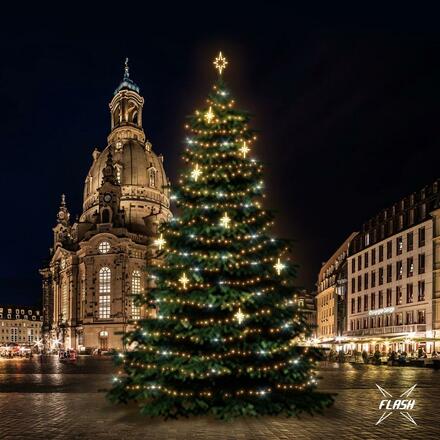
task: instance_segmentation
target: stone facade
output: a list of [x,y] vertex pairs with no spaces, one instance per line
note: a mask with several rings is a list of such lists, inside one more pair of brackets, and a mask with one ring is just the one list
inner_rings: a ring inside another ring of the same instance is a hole
[[440,266],[440,215],[439,180],[404,199],[383,211],[364,225],[361,232],[352,243],[348,260],[349,267],[347,328],[345,334],[353,346],[360,350],[373,351],[378,350],[387,352],[391,350],[412,352],[422,347],[429,354],[440,349],[440,322],[439,318],[440,284],[439,270]]
[[347,274],[347,261],[349,246],[357,233],[352,233],[332,256],[322,266],[318,277],[316,301],[317,317],[317,337],[322,342],[332,345],[337,342],[336,339],[342,336],[346,326]]
[[7,305],[0,305],[0,346],[4,346],[11,343],[27,346],[32,346],[37,345],[41,342],[42,334],[43,316],[39,310],[32,307]]
[[111,128],[106,147],[101,151],[93,150],[93,163],[85,179],[83,211],[78,220],[72,224],[64,195],[57,216],[57,223],[53,230],[53,245],[48,263],[41,269],[43,293],[44,335],[47,348],[83,348],[122,349],[122,334],[148,311],[136,306],[134,298],[147,291],[147,268],[149,264],[155,264],[157,231],[159,223],[170,220],[169,183],[163,168],[163,157],[154,154],[151,143],[146,139],[142,124],[142,111],[144,100],[139,93],[139,87],[130,79],[127,64],[123,80],[115,92],[110,104]]

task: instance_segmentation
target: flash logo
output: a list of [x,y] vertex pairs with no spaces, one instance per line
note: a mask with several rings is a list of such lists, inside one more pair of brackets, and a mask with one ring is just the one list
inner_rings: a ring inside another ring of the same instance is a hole
[[387,418],[392,415],[394,411],[398,410],[403,417],[415,425],[417,424],[408,411],[414,409],[415,403],[415,399],[409,399],[410,395],[417,385],[417,383],[400,395],[398,399],[392,399],[392,395],[387,391],[383,388],[376,384],[377,387],[383,396],[388,398],[380,401],[378,409],[381,410],[385,409],[385,411],[380,418],[376,423],[377,426]]

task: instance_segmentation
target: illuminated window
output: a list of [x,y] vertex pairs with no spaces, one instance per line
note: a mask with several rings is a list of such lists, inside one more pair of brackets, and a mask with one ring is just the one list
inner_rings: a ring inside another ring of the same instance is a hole
[[132,274],[132,296],[133,294],[132,303],[132,318],[135,319],[140,319],[140,307],[136,305],[135,304],[135,295],[139,295],[141,292],[141,272],[138,270],[134,270]]
[[111,308],[110,302],[111,284],[111,270],[107,267],[102,267],[99,272],[99,318],[106,319],[110,318]]
[[101,254],[105,254],[109,252],[110,250],[110,243],[106,241],[104,241],[99,244],[98,249]]
[[64,282],[62,286],[62,297],[61,301],[62,307],[61,314],[62,312],[62,320],[63,322],[67,321],[68,317],[68,286],[66,282]]
[[121,184],[122,170],[122,166],[117,164],[115,167],[116,169],[116,178],[119,184]]

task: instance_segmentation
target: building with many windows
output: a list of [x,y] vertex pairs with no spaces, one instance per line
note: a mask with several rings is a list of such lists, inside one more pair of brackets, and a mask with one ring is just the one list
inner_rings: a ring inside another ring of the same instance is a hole
[[6,305],[0,305],[0,346],[4,346],[13,343],[25,346],[33,346],[41,342],[42,334],[43,316],[39,310],[32,307]]
[[348,263],[348,284],[347,341],[359,350],[382,351],[398,350],[411,352],[421,347],[429,353],[440,348],[440,224],[439,179],[432,184],[404,198],[389,208],[382,211],[363,225],[362,230],[350,244]]
[[41,270],[43,290],[45,344],[47,348],[97,348],[106,349],[122,347],[122,335],[132,323],[148,312],[138,306],[135,299],[147,289],[147,264],[155,264],[157,229],[159,224],[170,219],[169,184],[163,165],[163,157],[155,154],[150,143],[146,138],[142,123],[142,112],[144,100],[139,93],[139,87],[132,81],[126,63],[124,76],[110,103],[111,128],[106,147],[101,151],[93,150],[93,162],[85,180],[83,210],[78,220],[72,224],[64,196],[57,216],[57,223],[53,230],[53,245],[48,263]]
[[315,292],[310,292],[305,289],[299,289],[294,295],[294,299],[297,304],[299,309],[302,313],[305,318],[306,322],[310,325],[312,329],[312,333],[311,337],[314,339],[316,336],[316,308],[314,299],[315,297]]
[[316,335],[321,342],[331,345],[335,344],[337,338],[341,337],[346,327],[346,311],[347,289],[347,260],[350,243],[356,235],[356,233],[352,233],[332,256],[322,266],[319,275],[317,285],[317,293],[315,298],[317,314],[316,321],[317,326]]

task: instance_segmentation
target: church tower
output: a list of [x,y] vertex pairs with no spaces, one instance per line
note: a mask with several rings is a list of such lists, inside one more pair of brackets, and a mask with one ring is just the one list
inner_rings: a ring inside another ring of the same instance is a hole
[[155,243],[158,225],[171,218],[169,197],[170,185],[163,168],[163,156],[156,155],[144,132],[142,117],[144,101],[139,88],[130,77],[128,63],[126,59],[123,78],[116,90],[110,103],[110,130],[105,148],[101,151],[95,148],[92,154],[92,164],[85,180],[83,210],[78,220],[72,224],[63,194],[54,230],[54,239],[48,264],[40,270],[43,280],[44,324],[46,346],[52,348],[73,348],[84,350],[122,348],[122,334],[148,311],[137,307],[134,301],[136,296],[145,292],[148,266],[155,263],[157,251]]

